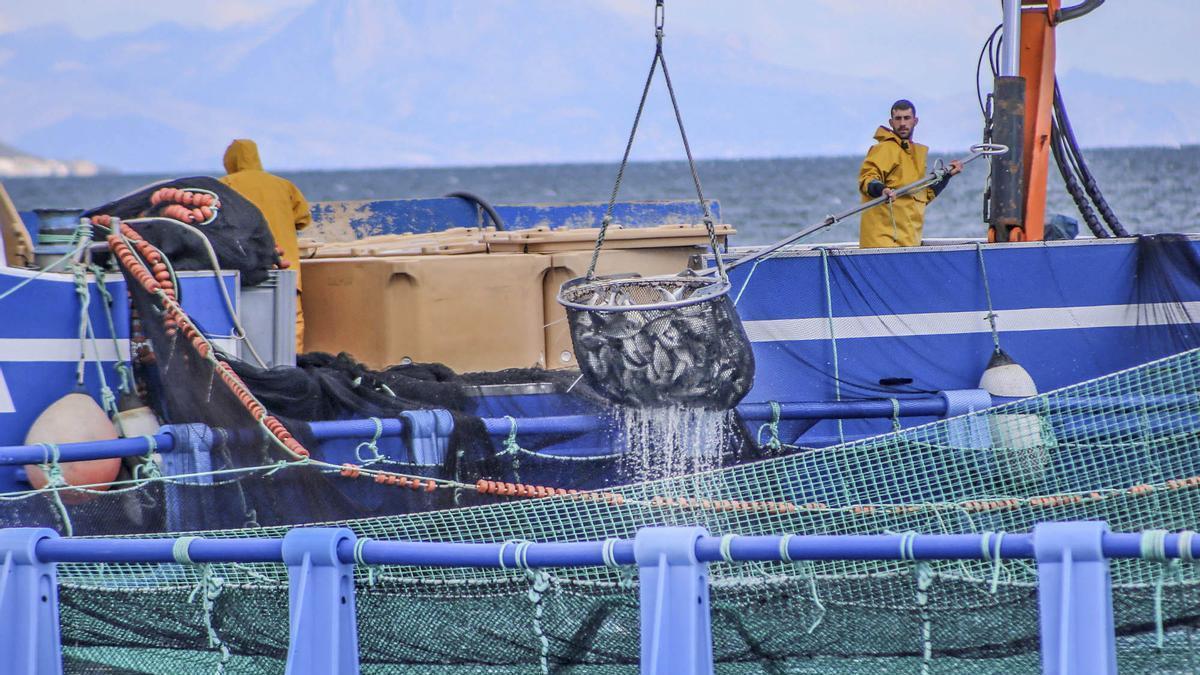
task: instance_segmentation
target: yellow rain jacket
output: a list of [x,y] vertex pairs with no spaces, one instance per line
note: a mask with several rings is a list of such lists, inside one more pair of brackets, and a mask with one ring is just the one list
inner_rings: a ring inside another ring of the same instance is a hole
[[[255,142],[247,139],[237,139],[230,144],[224,155],[224,167],[228,174],[220,180],[250,201],[261,211],[268,224],[276,243],[283,251],[282,258],[291,264],[289,269],[295,270],[298,294],[301,287],[299,253],[296,232],[310,225],[312,221],[309,205],[300,190],[292,182],[264,171]],[[297,353],[302,351],[304,325],[299,293],[296,300],[297,312]]]
[[[880,180],[887,188],[896,189],[925,177],[928,147],[911,141],[903,142],[891,129],[881,126],[873,136],[877,143],[869,151],[862,165],[858,179],[858,188],[864,202],[872,200],[867,191],[868,185],[874,180]],[[862,213],[860,229],[860,248],[911,246],[919,246],[922,239],[923,219],[926,206],[936,195],[932,187],[898,198],[890,205],[882,204]]]

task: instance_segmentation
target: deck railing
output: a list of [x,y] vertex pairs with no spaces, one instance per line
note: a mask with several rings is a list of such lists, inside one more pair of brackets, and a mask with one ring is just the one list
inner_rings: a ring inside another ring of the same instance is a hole
[[707,564],[722,561],[904,560],[1031,559],[1037,562],[1042,671],[1055,675],[1116,673],[1116,655],[1109,562],[1113,558],[1200,558],[1200,538],[1189,533],[1111,533],[1104,522],[1039,523],[1030,534],[855,535],[711,536],[701,527],[652,527],[639,530],[634,538],[572,543],[446,543],[368,540],[358,543],[353,532],[344,528],[294,528],[281,539],[230,539],[200,538],[120,539],[60,538],[52,529],[15,527],[0,532],[0,673],[62,673],[56,574],[57,563],[286,563],[290,589],[290,640],[286,672],[295,675],[313,673],[344,675],[358,672],[358,644],[353,585],[355,564],[471,567],[511,569],[588,566],[638,566],[640,583],[641,670],[647,674],[714,672]]

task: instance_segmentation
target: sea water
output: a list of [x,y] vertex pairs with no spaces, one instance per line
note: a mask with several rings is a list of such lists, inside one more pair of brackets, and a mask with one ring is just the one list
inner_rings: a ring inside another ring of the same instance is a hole
[[[721,220],[738,228],[733,244],[750,245],[773,241],[859,202],[856,183],[861,156],[700,161],[698,168],[707,196],[720,202]],[[438,197],[465,189],[495,204],[605,201],[612,189],[616,162],[598,164],[280,172],[302,189],[310,201]],[[1200,145],[1178,148],[1093,149],[1085,151],[1086,159],[1111,206],[1131,233],[1200,231],[1200,201],[1195,196],[1194,176],[1200,175]],[[107,175],[84,178],[43,178],[5,179],[5,185],[20,210],[49,207],[84,208],[98,206],[152,181],[173,177],[165,175]],[[967,167],[926,211],[926,237],[981,237],[987,232],[982,224],[982,195],[987,173],[986,163],[978,160]],[[649,162],[630,165],[622,185],[622,200],[694,199],[695,193],[686,164],[678,162]],[[1052,166],[1047,212],[1079,216]],[[856,241],[858,218],[852,218],[808,241]],[[1088,232],[1081,220],[1080,234]],[[220,171],[215,167],[200,174]]]

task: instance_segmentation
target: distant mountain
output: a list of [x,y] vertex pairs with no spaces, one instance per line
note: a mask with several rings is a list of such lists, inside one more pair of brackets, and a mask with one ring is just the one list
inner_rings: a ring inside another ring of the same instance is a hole
[[17,177],[76,176],[91,176],[100,173],[101,169],[94,163],[84,160],[61,160],[47,159],[31,155],[6,144],[0,143],[0,178]]
[[[165,24],[123,35],[87,41],[62,28],[39,28],[0,35],[0,86],[13,105],[0,106],[0,137],[40,155],[84,158],[128,171],[218,171],[224,146],[235,136],[258,139],[268,168],[318,168],[616,160],[622,149],[654,46],[651,35],[601,3],[564,3],[551,0],[446,0],[436,3],[397,3],[386,0],[327,0],[258,24],[217,31],[195,24]],[[848,78],[768,64],[745,46],[670,35],[667,53],[694,151],[701,157],[829,155],[862,153],[894,92],[913,88],[893,76]],[[1082,144],[1112,146],[1200,142],[1200,88],[1190,85],[1163,85],[1076,72],[1064,75],[1064,91]],[[978,140],[981,120],[968,81],[959,94],[922,100],[921,140],[937,148],[961,148]],[[682,152],[661,79],[655,84],[634,159],[681,158]]]

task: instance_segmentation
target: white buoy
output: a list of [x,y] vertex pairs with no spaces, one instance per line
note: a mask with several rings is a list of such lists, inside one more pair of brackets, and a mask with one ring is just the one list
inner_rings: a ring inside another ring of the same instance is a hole
[[[90,396],[82,392],[73,392],[57,400],[39,415],[30,428],[25,439],[25,444],[51,443],[57,445],[76,442],[110,440],[118,438],[117,430],[103,410]],[[107,483],[116,479],[122,462],[119,458],[102,459],[60,463],[63,479],[70,485],[99,485],[90,489],[107,490]],[[36,488],[41,488],[48,484],[49,478],[39,465],[25,465],[28,481]],[[76,504],[90,500],[94,495],[81,491],[66,490],[59,493],[65,503]]]
[[[1020,490],[1032,489],[1043,478],[1049,459],[1049,446],[1053,445],[1053,439],[1045,438],[1049,432],[1039,415],[1028,413],[1003,413],[990,415],[988,421],[996,462],[996,479],[1005,487]],[[1001,349],[996,348],[980,380],[979,387],[993,396],[1015,398],[1024,398],[1037,395],[1038,391],[1034,380],[1026,370]]]
[[1021,398],[1037,395],[1037,387],[1029,373],[1001,349],[997,348],[993,353],[979,382],[979,388],[983,389],[993,396]]

